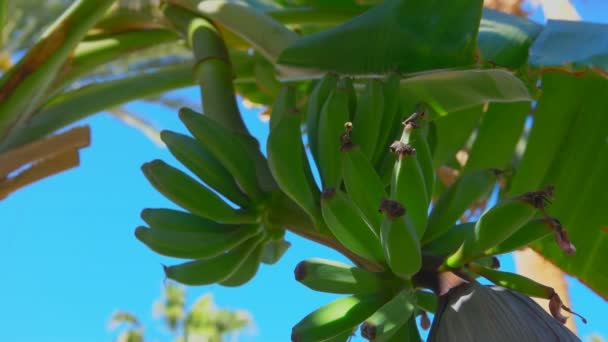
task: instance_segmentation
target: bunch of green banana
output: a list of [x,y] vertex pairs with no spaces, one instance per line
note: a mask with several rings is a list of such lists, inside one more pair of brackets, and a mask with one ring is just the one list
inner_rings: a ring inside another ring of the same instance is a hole
[[[180,265],[165,267],[166,276],[184,284],[199,285],[218,283],[225,286],[240,286],[255,276],[263,259],[275,262],[288,246],[274,248],[272,231],[285,232],[280,226],[269,230],[263,218],[264,205],[271,192],[276,186],[265,159],[259,150],[257,141],[249,135],[232,131],[209,117],[187,109],[181,109],[180,118],[195,138],[163,130],[161,137],[173,155],[191,171],[202,183],[183,172],[159,160],[143,164],[142,170],[152,185],[166,197],[188,212],[167,209],[145,209],[141,215],[147,226],[139,226],[135,231],[136,237],[151,249],[162,255],[193,260]],[[288,91],[278,103],[278,111],[288,111],[290,95]],[[318,193],[310,195],[310,203],[318,202]],[[267,251],[272,248],[277,249],[273,255],[269,256]],[[317,203],[317,217],[321,216]],[[280,123],[284,127],[291,124]]]

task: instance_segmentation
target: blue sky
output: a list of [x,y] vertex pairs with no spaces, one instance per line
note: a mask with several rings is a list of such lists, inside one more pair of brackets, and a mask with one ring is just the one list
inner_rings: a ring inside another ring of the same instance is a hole
[[[165,341],[169,338],[159,321],[153,320],[152,303],[159,297],[164,276],[159,263],[177,262],[153,253],[133,237],[133,229],[142,222],[138,213],[145,207],[175,207],[150,186],[140,172],[140,165],[157,157],[177,166],[178,164],[166,149],[159,148],[139,132],[107,115],[101,114],[85,121],[93,126],[92,146],[82,151],[80,167],[45,180],[19,191],[0,203],[0,215],[4,224],[0,231],[0,257],[4,262],[3,278],[0,287],[3,308],[0,312],[0,341],[65,341],[110,341],[116,335],[107,330],[108,319],[114,310],[123,309],[137,314],[147,328],[148,341]],[[241,288],[228,289],[217,286],[187,289],[189,303],[201,294],[211,291],[220,307],[248,309],[254,317],[256,327],[242,336],[241,341],[288,341],[291,326],[311,311],[338,297],[310,291],[293,280],[293,268],[301,260],[312,257],[322,257],[340,260],[344,258],[328,249],[288,234],[293,246],[276,266],[263,266],[255,279]],[[608,338],[608,325],[605,317],[606,303],[576,281],[570,281],[573,307],[589,319],[587,326],[576,320],[582,338],[596,332]],[[163,128],[185,132],[174,111],[136,102],[128,107]],[[579,0],[584,19],[608,22],[608,4],[602,1]],[[260,121],[254,111],[245,110],[245,118],[250,129],[264,142],[268,131],[267,124]],[[196,88],[173,93],[198,102]],[[502,257],[505,269],[512,269],[513,264],[509,257]]]

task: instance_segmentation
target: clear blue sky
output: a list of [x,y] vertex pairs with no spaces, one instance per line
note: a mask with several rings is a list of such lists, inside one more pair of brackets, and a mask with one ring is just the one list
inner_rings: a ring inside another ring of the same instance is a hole
[[[159,321],[153,320],[152,303],[159,297],[163,279],[160,263],[172,263],[178,261],[162,257],[152,252],[134,238],[133,229],[141,223],[138,212],[145,207],[175,207],[150,186],[140,172],[141,164],[156,158],[178,165],[166,149],[159,148],[139,132],[104,114],[86,120],[93,126],[93,145],[82,152],[80,167],[43,181],[19,191],[0,203],[0,216],[4,225],[0,228],[0,257],[4,264],[0,292],[3,308],[0,312],[0,341],[29,342],[110,341],[115,335],[107,330],[107,321],[114,310],[123,309],[137,314],[147,328],[148,341],[167,341],[168,336]],[[289,340],[291,326],[311,311],[338,297],[310,291],[293,280],[293,268],[301,260],[312,257],[322,257],[344,260],[339,254],[288,234],[293,246],[276,266],[263,266],[255,279],[242,288],[228,289],[217,286],[187,289],[189,303],[202,293],[213,292],[217,304],[222,307],[248,309],[254,317],[255,329],[241,337],[242,341],[278,342]],[[605,311],[608,307],[605,302],[576,281],[570,281],[574,309],[587,317],[590,322],[586,326],[577,320],[580,335],[584,338],[595,332],[608,338],[608,322]],[[158,107],[137,103],[129,107],[163,128],[185,132],[174,112]],[[579,0],[583,17],[595,21],[608,21],[608,6],[606,1]],[[266,124],[258,120],[257,113],[247,110],[244,117],[252,131],[264,142],[268,130]],[[189,89],[174,93],[197,102],[197,89]],[[503,265],[512,271],[513,265],[510,257],[502,257]]]

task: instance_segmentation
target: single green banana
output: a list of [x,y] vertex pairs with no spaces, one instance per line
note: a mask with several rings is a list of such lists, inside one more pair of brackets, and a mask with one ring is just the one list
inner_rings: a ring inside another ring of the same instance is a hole
[[295,279],[309,288],[320,292],[344,294],[362,294],[380,292],[387,282],[381,274],[371,272],[339,262],[325,259],[314,258],[300,262],[296,267],[294,271]]
[[427,191],[427,199],[430,201],[433,195],[435,186],[436,178],[435,170],[433,164],[433,158],[429,144],[425,132],[428,132],[429,128],[429,123],[424,118],[424,114],[416,116],[411,124],[415,125],[416,129],[413,129],[410,133],[409,143],[416,151],[416,159],[417,159],[424,178],[425,187]]
[[234,132],[226,128],[212,119],[187,108],[181,108],[179,114],[180,118],[187,128],[202,145],[210,151],[217,160],[232,174],[240,188],[242,188],[247,195],[255,201],[262,199],[266,196],[260,184],[259,178],[263,176],[258,174],[258,170],[256,166],[257,161],[255,157],[259,152],[256,147],[257,143],[254,138]]
[[183,172],[159,160],[154,161],[143,164],[142,169],[146,177],[155,188],[166,197],[183,208],[197,215],[213,220],[225,223],[256,223],[258,214],[254,212],[242,210],[238,210],[231,207],[213,192]]
[[482,214],[476,223],[473,244],[473,253],[484,251],[504,241],[509,237],[520,229],[533,218],[540,211],[525,196],[506,200],[492,207]]
[[135,233],[137,239],[146,244],[149,248],[162,255],[190,259],[209,258],[214,257],[234,248],[254,236],[262,232],[261,226],[252,225],[245,225],[241,226],[227,226],[224,231],[211,233],[203,231],[187,232],[170,231],[161,229],[151,229],[140,226],[136,228]]
[[337,87],[331,92],[323,106],[320,114],[317,139],[318,147],[319,145],[317,164],[321,177],[323,188],[332,187],[337,187],[340,185],[341,171],[341,158],[340,154],[341,142],[341,138],[344,128],[344,124],[350,121],[348,98],[350,98],[343,78],[338,83]]
[[358,101],[353,121],[352,140],[355,144],[359,146],[362,152],[371,163],[379,138],[382,121],[382,116],[384,113],[384,102],[383,85],[381,81],[376,79],[371,79],[366,82],[366,86]]
[[401,140],[394,142],[391,146],[391,152],[395,154],[397,158],[395,162],[391,178],[391,197],[403,204],[408,209],[408,214],[414,225],[418,237],[422,237],[426,228],[427,224],[429,200],[423,173],[417,158],[416,150],[412,146],[407,143],[410,141],[410,130],[415,129],[406,124]]
[[242,193],[234,179],[230,174],[215,157],[200,144],[197,140],[185,135],[179,133],[168,131],[161,131],[161,138],[175,158],[196,175],[203,182],[220,193],[228,199],[241,207],[246,207],[251,203],[246,195]]
[[345,134],[342,147],[343,154],[342,167],[342,178],[348,195],[364,214],[366,219],[370,222],[373,229],[379,234],[382,217],[378,210],[378,204],[387,196],[383,182],[371,163],[358,146],[354,146]]
[[400,106],[400,85],[401,75],[396,72],[392,72],[387,77],[383,85],[384,102],[383,113],[378,115],[378,119],[381,120],[380,129],[378,139],[372,160],[375,167],[380,171],[381,162],[387,154],[391,140],[398,135],[401,127]]
[[502,242],[494,246],[487,249],[484,253],[484,255],[496,255],[511,252],[524,247],[550,234],[555,231],[556,227],[561,227],[561,224],[556,219],[547,217],[533,219],[527,223],[509,237]]
[[302,208],[313,220],[316,227],[320,226],[322,219],[319,202],[320,193],[314,181],[310,166],[306,157],[301,136],[301,116],[296,108],[296,99],[295,88],[286,86],[281,89],[273,106],[270,124],[270,132],[267,144],[268,165],[280,189]]
[[256,246],[254,250],[232,275],[220,282],[219,283],[220,285],[228,287],[237,287],[243,285],[253,279],[257,273],[260,267],[261,260],[263,253],[265,245],[264,240]]
[[439,237],[452,227],[470,205],[489,194],[495,185],[498,171],[494,169],[486,169],[463,174],[441,195],[431,211],[425,233],[422,239],[422,244],[424,245]]
[[585,318],[573,312],[563,304],[559,296],[553,288],[539,283],[526,277],[514,273],[499,271],[478,265],[474,263],[467,264],[469,270],[487,279],[495,284],[503,287],[512,290],[525,294],[532,297],[540,298],[549,300],[549,310],[554,317],[564,324],[567,318],[561,314],[561,308],[580,317],[584,323],[588,323]]
[[150,228],[162,230],[181,232],[195,232],[200,231],[212,233],[219,233],[223,232],[227,225],[189,213],[171,209],[159,208],[147,208],[141,211],[141,217],[147,224]]
[[324,341],[350,331],[371,315],[389,299],[385,293],[373,293],[375,294],[356,295],[340,298],[316,310],[305,317],[293,327],[291,337],[291,342],[303,342]]
[[405,279],[409,279],[413,275],[419,271],[422,265],[422,260],[420,244],[414,225],[406,214],[405,209],[399,202],[390,200],[385,200],[380,204],[380,209],[385,215],[381,228],[381,242],[386,260],[394,274]]
[[321,205],[323,217],[328,228],[336,238],[340,242],[351,251],[365,258],[383,263],[384,261],[384,254],[378,236],[368,220],[366,220],[362,212],[344,192],[331,188],[327,188],[321,196]]
[[308,139],[308,143],[312,155],[315,161],[319,161],[318,150],[318,130],[320,114],[325,103],[331,92],[336,88],[339,78],[337,74],[332,73],[328,73],[320,80],[317,83],[309,96],[306,120],[306,127]]
[[549,299],[554,292],[554,289],[536,282],[528,278],[518,274],[496,270],[478,265],[475,263],[467,264],[467,268],[471,271],[478,274],[483,277],[496,284],[503,287],[526,294],[533,297],[540,298]]
[[394,297],[380,308],[361,325],[361,336],[371,341],[378,342],[383,342],[394,341],[394,336],[398,331],[409,319],[413,314],[415,310],[414,302],[416,298],[409,292],[411,291],[407,289],[401,291]]
[[537,191],[524,194],[504,201],[485,211],[476,222],[473,234],[467,236],[463,245],[454,253],[446,259],[445,264],[451,268],[458,268],[478,256],[484,255],[484,251],[493,247],[504,241],[510,236],[516,232],[532,219],[539,211],[539,209],[544,210],[546,193],[543,191]]
[[265,237],[262,233],[251,238],[229,252],[220,255],[213,258],[196,260],[173,266],[164,266],[165,276],[185,285],[207,285],[224,281],[234,274],[240,267],[250,256]]

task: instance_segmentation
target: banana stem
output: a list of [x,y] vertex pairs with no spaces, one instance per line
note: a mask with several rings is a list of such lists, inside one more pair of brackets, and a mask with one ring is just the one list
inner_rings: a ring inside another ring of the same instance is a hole
[[237,105],[233,83],[234,77],[227,48],[216,27],[209,21],[189,11],[179,7],[165,4],[162,9],[165,16],[186,39],[194,54],[195,60],[194,73],[201,90],[203,112],[207,115],[226,127],[241,133],[248,133]]

